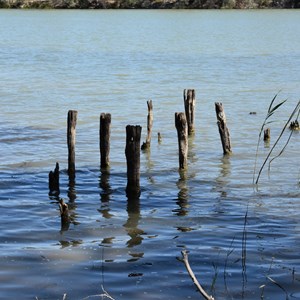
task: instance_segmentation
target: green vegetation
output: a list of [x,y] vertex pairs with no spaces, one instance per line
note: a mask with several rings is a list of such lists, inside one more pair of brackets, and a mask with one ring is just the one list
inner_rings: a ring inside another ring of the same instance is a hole
[[118,8],[123,9],[128,8],[132,9],[136,8],[143,9],[147,8],[156,9],[168,9],[172,8],[179,9],[218,9],[222,8],[233,9],[246,9],[269,8],[300,8],[300,4],[299,0],[0,0],[0,8],[46,8],[61,9],[65,8],[76,9],[111,9]]
[[[275,122],[269,120],[273,115],[288,99],[282,101],[275,105],[273,105],[278,95],[277,93],[272,100],[270,104],[264,121],[261,127],[258,139],[256,154],[256,158],[255,163],[253,177],[253,183],[258,184],[261,174],[268,161],[269,163],[269,172],[270,170],[271,163],[283,153],[290,141],[294,130],[298,130],[298,128],[293,129],[292,124],[298,124],[298,120],[300,113],[300,99],[297,103],[294,109],[288,118],[283,128],[265,159],[261,166],[257,175],[256,174],[257,158],[259,146],[262,138],[262,134],[264,130],[266,125]],[[279,151],[277,155],[276,155],[271,158],[271,156],[276,148],[277,151],[277,146],[279,142],[283,137],[283,135],[287,128],[291,128],[290,133],[287,137],[283,147]],[[292,120],[296,115],[296,119],[292,123]]]

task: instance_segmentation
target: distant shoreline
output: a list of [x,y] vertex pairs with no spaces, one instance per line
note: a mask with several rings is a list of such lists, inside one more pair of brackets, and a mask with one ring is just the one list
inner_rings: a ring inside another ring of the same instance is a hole
[[274,8],[300,8],[300,4],[299,0],[0,0],[0,8],[43,9],[251,9]]

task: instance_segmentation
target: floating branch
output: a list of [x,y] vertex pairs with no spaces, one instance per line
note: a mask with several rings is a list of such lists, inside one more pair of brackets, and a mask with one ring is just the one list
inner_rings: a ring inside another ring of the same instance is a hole
[[57,161],[54,171],[50,171],[49,174],[49,194],[55,195],[59,195],[60,191],[59,186],[59,164]]
[[187,89],[189,90],[184,89],[184,95],[183,93],[184,99],[185,112],[188,126],[188,135],[191,135],[194,131],[194,119],[195,113],[194,115],[195,105],[195,90],[193,89]]
[[68,173],[70,180],[74,180],[75,178],[75,149],[76,131],[77,115],[77,111],[73,110],[69,110],[68,113],[67,135],[68,153]]
[[100,151],[101,169],[109,167],[109,163],[110,145],[110,134],[111,118],[111,114],[107,113],[108,114],[102,113],[101,112],[100,119],[99,139],[100,141]]
[[188,255],[186,250],[182,250],[184,251],[181,251],[182,257],[182,261],[183,261],[188,272],[198,290],[201,294],[206,300],[214,300],[214,298],[206,293],[206,292],[198,281],[191,268],[188,259]]
[[146,142],[143,143],[141,148],[142,150],[149,149],[150,147],[152,131],[153,121],[153,109],[152,100],[148,100],[150,101],[147,101],[148,110],[147,123],[147,135]]
[[224,155],[231,154],[232,150],[231,149],[230,135],[226,122],[226,118],[222,103],[215,102],[215,107],[217,119],[217,123],[221,140],[223,149],[223,153]]
[[177,131],[178,140],[179,154],[179,168],[181,169],[185,169],[187,165],[188,144],[188,131],[186,117],[184,113],[177,113],[176,111],[175,116],[175,124]]
[[140,126],[136,126],[126,125],[126,145],[125,152],[127,163],[127,185],[126,189],[127,195],[140,195],[140,143],[142,127]]

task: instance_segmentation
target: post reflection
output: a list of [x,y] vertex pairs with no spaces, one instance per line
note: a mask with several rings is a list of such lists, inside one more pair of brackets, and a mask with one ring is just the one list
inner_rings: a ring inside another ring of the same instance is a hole
[[144,231],[138,228],[138,226],[140,218],[140,201],[138,196],[137,195],[135,196],[131,195],[131,197],[128,197],[127,205],[127,209],[128,217],[127,222],[123,225],[125,228],[130,239],[127,242],[127,247],[131,248],[135,246],[139,245],[142,243],[143,239],[142,235],[144,234]]
[[153,163],[151,159],[151,155],[150,148],[148,148],[144,150],[143,153],[145,153],[146,159],[147,174],[147,178],[149,182],[149,183],[154,184],[154,179],[152,175],[151,177],[151,172],[154,164]]
[[216,179],[216,186],[215,188],[217,192],[219,192],[221,197],[227,197],[227,191],[226,187],[229,182],[229,177],[231,174],[231,170],[230,157],[226,155],[222,157],[220,161],[220,170],[219,174]]
[[66,202],[69,216],[69,221],[67,225],[65,222],[62,222],[61,232],[66,231],[69,229],[70,224],[72,224],[76,225],[80,223],[77,221],[76,220],[77,216],[76,211],[76,203],[75,201],[77,197],[76,192],[76,184],[75,179],[69,179],[68,190],[67,195],[69,199],[68,203],[67,204]]
[[176,200],[176,204],[180,207],[172,211],[176,213],[175,214],[179,216],[183,216],[188,215],[188,211],[189,203],[188,205],[189,195],[189,189],[187,185],[187,171],[185,170],[179,170],[179,174],[180,176],[176,184],[179,190],[177,199]]
[[110,181],[110,174],[108,170],[102,170],[100,175],[99,178],[100,195],[101,206],[98,210],[102,215],[104,218],[108,219],[112,217],[114,215],[110,214],[110,208],[109,203],[112,191],[109,181]]

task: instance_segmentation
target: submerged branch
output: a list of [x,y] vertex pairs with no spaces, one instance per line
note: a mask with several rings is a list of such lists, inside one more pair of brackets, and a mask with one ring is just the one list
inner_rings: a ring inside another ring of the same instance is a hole
[[195,285],[199,291],[206,300],[213,300],[215,299],[211,296],[207,294],[198,281],[191,268],[188,259],[188,255],[186,250],[182,250],[184,251],[181,251],[182,256],[182,260],[184,263],[187,270]]

